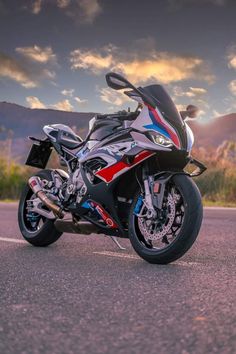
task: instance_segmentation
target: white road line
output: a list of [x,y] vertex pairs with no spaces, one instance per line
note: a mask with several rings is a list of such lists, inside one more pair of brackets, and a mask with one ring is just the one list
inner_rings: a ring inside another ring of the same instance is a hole
[[139,257],[127,254],[123,254],[115,252],[106,251],[103,251],[99,252],[94,252],[92,253],[106,256],[114,257],[123,258],[135,259],[139,259],[140,261],[140,258]]
[[228,211],[236,211],[236,208],[234,207],[222,207],[218,206],[220,207],[214,206],[207,206],[209,207],[204,207],[204,210],[217,210],[222,211],[220,210],[225,211],[223,210]]
[[[108,251],[103,251],[97,252],[96,251],[92,253],[104,256],[114,257],[119,258],[134,259],[141,260],[141,258],[140,257],[128,254],[114,252]],[[18,239],[8,238],[0,237],[0,241],[14,243],[22,243],[26,244],[26,241]],[[183,261],[179,260],[181,261],[177,261],[174,263],[172,263],[172,265],[191,266],[199,265],[199,263],[193,262],[187,262]]]
[[[119,253],[115,252],[107,251],[103,251],[99,252],[93,252],[93,254],[97,254],[100,255],[113,257],[122,258],[134,259],[141,260],[141,258],[133,255]],[[179,260],[179,261],[174,262],[169,265],[173,265],[188,266],[195,266],[200,264],[196,262],[188,262]]]
[[15,243],[22,243],[26,244],[26,241],[18,239],[8,238],[0,237],[0,241],[8,242]]

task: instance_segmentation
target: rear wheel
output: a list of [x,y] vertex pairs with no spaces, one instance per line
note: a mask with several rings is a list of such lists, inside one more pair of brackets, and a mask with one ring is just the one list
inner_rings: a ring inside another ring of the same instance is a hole
[[[27,184],[22,191],[21,197],[19,202],[18,215],[18,222],[21,233],[25,240],[34,246],[43,247],[47,246],[57,241],[62,234],[62,233],[57,230],[54,225],[54,220],[48,219],[34,212],[28,212],[27,207],[27,201],[34,199],[35,195],[31,189]],[[42,179],[49,181],[52,181],[51,170],[43,170],[35,174]]]
[[157,211],[157,218],[154,220],[147,218],[146,208],[144,204],[138,214],[134,212],[137,207],[138,199],[140,200],[140,193],[137,194],[130,211],[129,222],[129,235],[132,246],[139,255],[141,257],[150,263],[165,264],[175,261],[184,255],[194,243],[201,227],[203,211],[200,192],[195,184],[190,178],[185,175],[175,175],[167,184],[163,202],[163,206],[161,211]]

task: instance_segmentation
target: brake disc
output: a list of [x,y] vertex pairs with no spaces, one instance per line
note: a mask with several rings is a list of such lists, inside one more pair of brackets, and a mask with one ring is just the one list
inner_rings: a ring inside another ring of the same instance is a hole
[[169,231],[174,221],[176,212],[175,201],[173,194],[169,194],[167,198],[167,209],[168,211],[165,220],[161,226],[158,226],[158,220],[151,220],[144,217],[138,217],[138,222],[139,228],[142,234],[147,240],[154,241],[162,239]]

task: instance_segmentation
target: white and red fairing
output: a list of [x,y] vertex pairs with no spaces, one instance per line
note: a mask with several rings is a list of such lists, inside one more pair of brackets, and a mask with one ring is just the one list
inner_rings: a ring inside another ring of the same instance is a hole
[[[130,126],[136,130],[130,133],[131,134],[133,141],[120,141],[119,143],[107,145],[100,148],[96,148],[97,144],[93,141],[93,146],[89,152],[79,160],[83,163],[98,156],[107,162],[107,166],[96,172],[95,175],[106,183],[109,183],[119,176],[153,155],[158,151],[171,151],[172,147],[166,147],[158,145],[153,142],[143,133],[146,131],[151,131],[159,133],[171,140],[176,149],[181,149],[181,142],[176,131],[164,118],[158,108],[153,108],[148,105],[144,104],[143,107],[138,116]],[[126,153],[135,146],[137,146],[144,149],[136,155],[131,163],[126,162],[123,158]]]

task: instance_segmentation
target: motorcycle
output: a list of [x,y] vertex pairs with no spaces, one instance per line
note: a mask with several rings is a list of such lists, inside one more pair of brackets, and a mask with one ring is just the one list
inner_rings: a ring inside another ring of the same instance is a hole
[[[44,125],[45,140],[29,137],[33,142],[26,164],[42,170],[30,177],[22,192],[19,204],[18,217],[19,227],[23,237],[32,245],[42,247],[55,243],[63,233],[88,234],[94,233],[107,235],[121,247],[118,238],[128,238],[137,254],[150,263],[165,264],[175,261],[185,254],[193,244],[201,227],[203,211],[200,192],[191,178],[204,172],[206,167],[190,155],[194,140],[193,134],[185,119],[196,117],[197,107],[189,105],[185,111],[179,113],[169,95],[161,85],[156,84],[137,88],[121,75],[111,72],[106,75],[106,80],[109,87],[116,90],[123,90],[128,97],[138,102],[137,109],[133,112],[122,111],[114,114],[98,114],[89,121],[89,131],[84,141],[69,127],[61,124]],[[67,172],[62,169],[45,169],[53,148],[60,157],[62,166],[66,166]],[[189,165],[196,166],[191,173],[186,170]]]

